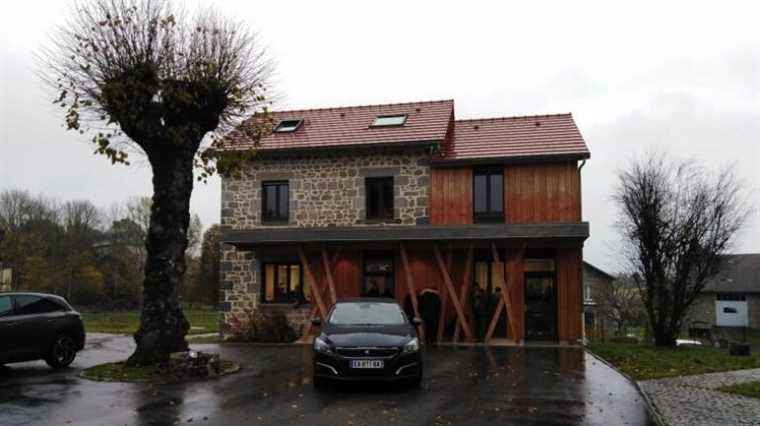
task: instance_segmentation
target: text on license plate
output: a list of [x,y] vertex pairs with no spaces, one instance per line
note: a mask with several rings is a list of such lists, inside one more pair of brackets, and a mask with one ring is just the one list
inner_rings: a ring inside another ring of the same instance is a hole
[[350,366],[355,369],[382,369],[384,366],[384,362],[381,360],[352,360]]

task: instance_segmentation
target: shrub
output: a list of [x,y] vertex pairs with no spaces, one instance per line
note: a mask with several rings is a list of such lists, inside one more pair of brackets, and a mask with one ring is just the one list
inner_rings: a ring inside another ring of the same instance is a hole
[[281,311],[266,312],[266,313],[248,309],[243,315],[234,314],[230,320],[228,325],[231,336],[230,340],[237,341],[255,342],[276,343],[289,343],[295,341],[298,337],[297,333],[290,325],[285,314]]

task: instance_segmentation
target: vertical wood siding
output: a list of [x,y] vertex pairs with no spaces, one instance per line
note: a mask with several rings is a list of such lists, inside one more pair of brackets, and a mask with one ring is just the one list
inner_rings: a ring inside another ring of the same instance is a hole
[[530,223],[575,222],[581,221],[580,177],[577,168],[576,162],[553,163],[520,165],[509,165],[505,167],[505,223],[517,223],[521,224]]
[[557,273],[557,290],[558,338],[562,341],[574,341],[582,337],[582,323],[581,319],[582,311],[582,248],[562,248],[557,251],[558,268]]
[[431,224],[472,224],[472,167],[451,167],[449,168],[431,168],[429,214]]

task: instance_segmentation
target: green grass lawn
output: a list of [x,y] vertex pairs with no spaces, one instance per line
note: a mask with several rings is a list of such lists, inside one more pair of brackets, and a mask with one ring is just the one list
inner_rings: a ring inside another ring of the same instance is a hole
[[[139,311],[119,311],[117,312],[100,312],[82,313],[86,331],[89,332],[95,332],[121,334],[131,334],[137,331],[140,315]],[[218,332],[218,313],[214,310],[189,310],[185,309],[184,313],[190,323],[191,327],[188,334],[201,334]]]
[[721,350],[710,347],[683,347],[676,349],[661,349],[644,344],[595,342],[587,345],[590,350],[615,366],[635,380],[644,380],[745,369],[760,368],[760,353],[754,351],[752,356],[748,357],[729,356],[726,350]]
[[755,382],[750,382],[728,386],[722,387],[717,389],[724,392],[746,396],[760,399],[760,381],[753,381]]

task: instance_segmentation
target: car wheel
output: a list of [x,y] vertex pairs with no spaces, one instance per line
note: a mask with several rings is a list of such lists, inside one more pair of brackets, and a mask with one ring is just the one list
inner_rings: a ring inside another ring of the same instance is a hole
[[76,343],[71,337],[63,333],[56,338],[48,354],[45,359],[48,365],[54,368],[61,368],[69,366],[74,360],[76,356]]
[[419,374],[411,379],[409,383],[411,387],[416,388],[420,387],[422,382],[422,378],[423,378],[422,372],[419,373]]
[[328,381],[326,378],[322,377],[314,376],[313,379],[313,384],[315,388],[320,389],[325,389],[328,385]]

